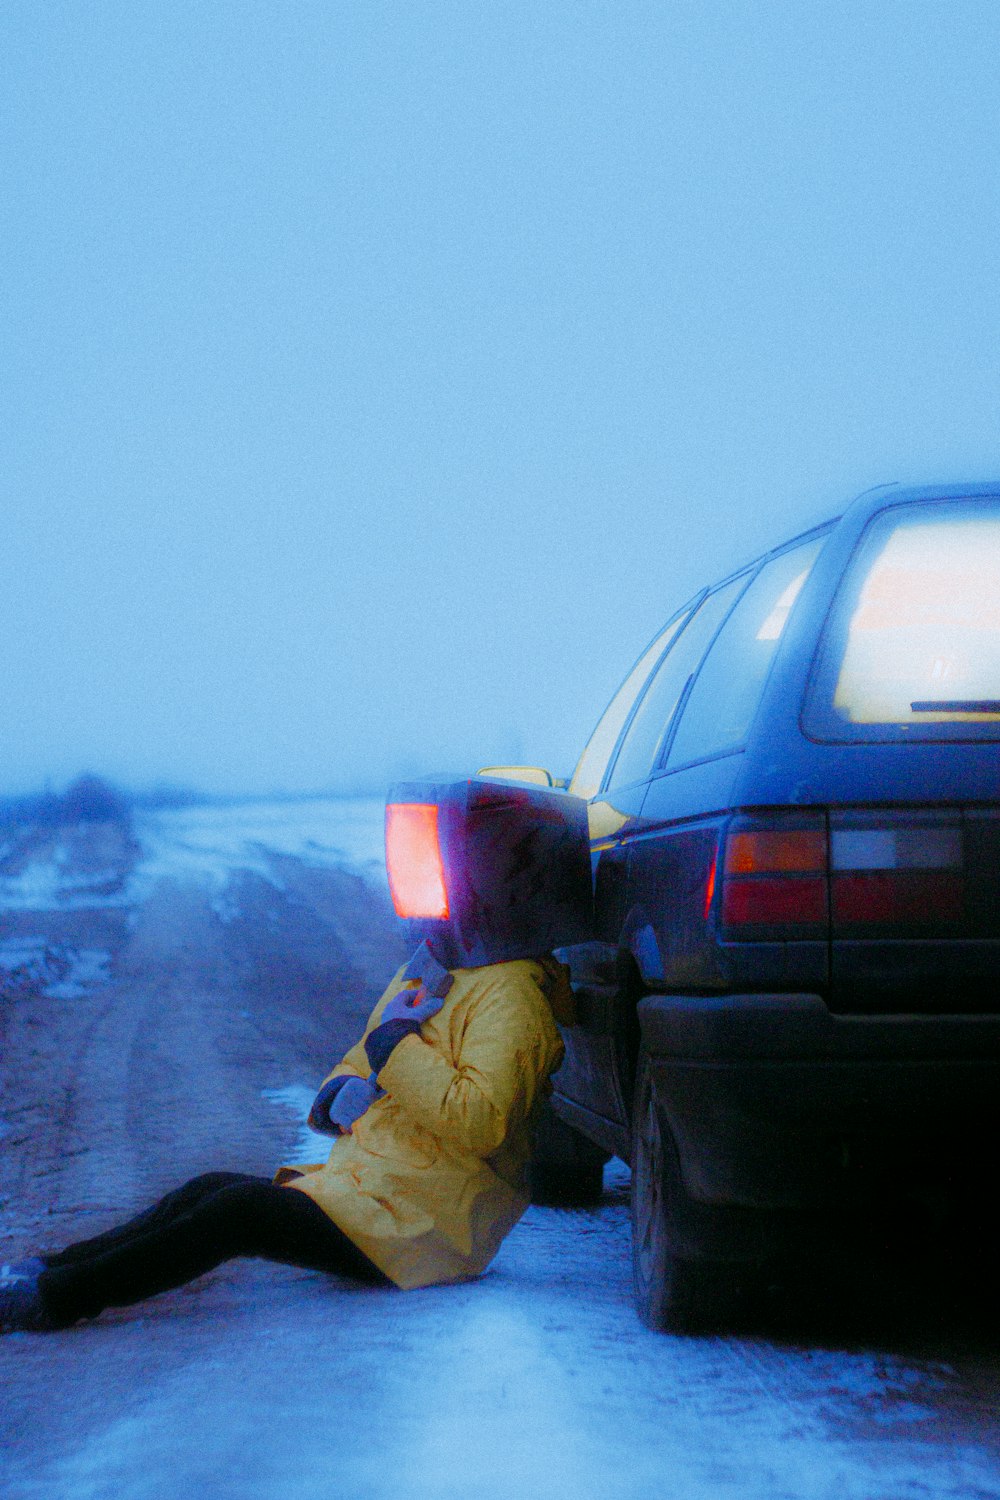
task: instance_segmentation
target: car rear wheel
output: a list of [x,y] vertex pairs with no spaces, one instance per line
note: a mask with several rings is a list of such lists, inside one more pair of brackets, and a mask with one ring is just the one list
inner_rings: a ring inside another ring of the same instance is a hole
[[648,1327],[662,1331],[688,1331],[718,1324],[732,1309],[740,1290],[735,1267],[709,1258],[681,1237],[681,1224],[687,1202],[674,1143],[660,1112],[648,1055],[640,1053],[633,1118],[631,1203],[633,1280],[638,1313]]
[[607,1154],[556,1115],[550,1102],[545,1102],[535,1127],[532,1155],[529,1170],[531,1201],[537,1204],[566,1206],[590,1206],[600,1201],[603,1191],[603,1170]]

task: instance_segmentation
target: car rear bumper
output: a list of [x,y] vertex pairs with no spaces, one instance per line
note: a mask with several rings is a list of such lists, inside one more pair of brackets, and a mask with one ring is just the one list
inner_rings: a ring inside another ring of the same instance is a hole
[[779,1208],[827,1205],[866,1193],[876,1195],[925,1164],[929,1172],[959,1175],[977,1159],[995,1153],[1000,1137],[1000,1015],[833,1015],[819,996],[808,994],[745,994],[720,997],[651,995],[638,1004],[643,1040],[650,1055],[659,1104],[674,1137],[686,1189],[696,1202]]

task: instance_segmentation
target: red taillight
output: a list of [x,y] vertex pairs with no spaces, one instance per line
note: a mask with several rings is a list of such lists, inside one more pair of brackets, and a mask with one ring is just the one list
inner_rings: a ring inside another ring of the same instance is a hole
[[917,815],[867,817],[859,814],[831,815],[831,908],[834,927],[895,923],[911,928],[925,924],[953,924],[963,919],[965,901],[962,829],[957,821]]
[[718,847],[712,858],[706,886],[704,905],[704,917],[706,921],[709,919],[716,886],[718,859]]
[[827,847],[825,819],[811,815],[793,815],[790,819],[737,819],[730,825],[725,848],[722,921],[730,936],[817,937],[825,930],[828,919],[827,892]]
[[449,915],[448,896],[438,830],[438,808],[435,804],[399,803],[387,805],[385,830],[386,862],[391,895],[397,916],[408,918],[431,918],[446,919]]
[[816,926],[825,925],[827,918],[826,882],[822,876],[793,879],[766,877],[755,880],[727,880],[724,890],[723,921],[725,925],[743,925],[747,924]]
[[744,941],[817,937],[829,930],[833,939],[950,935],[968,918],[962,818],[953,812],[885,809],[830,811],[829,830],[821,814],[734,817],[726,835],[721,915],[726,939]]

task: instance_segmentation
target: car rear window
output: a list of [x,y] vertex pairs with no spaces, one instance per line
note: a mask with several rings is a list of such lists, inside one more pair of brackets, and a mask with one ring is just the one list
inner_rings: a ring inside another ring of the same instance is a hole
[[1000,501],[994,498],[894,506],[875,517],[866,530],[843,579],[822,641],[802,723],[807,733],[820,741],[1000,739]]

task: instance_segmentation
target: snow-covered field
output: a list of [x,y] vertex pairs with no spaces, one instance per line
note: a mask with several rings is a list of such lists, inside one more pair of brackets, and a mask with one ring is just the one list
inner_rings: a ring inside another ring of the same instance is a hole
[[143,899],[160,879],[195,881],[220,892],[235,870],[251,870],[274,882],[273,855],[291,855],[311,865],[355,868],[374,879],[384,879],[383,844],[384,802],[380,799],[317,798],[282,802],[268,801],[188,807],[136,814],[134,832],[142,853],[126,881],[121,884],[119,868],[80,870],[71,839],[65,835],[40,842],[36,853],[27,857],[17,874],[0,875],[0,911],[93,909],[130,906]]
[[252,870],[274,883],[273,855],[289,855],[313,866],[348,867],[384,881],[383,849],[385,805],[382,799],[331,799],[267,802],[175,809],[141,816],[135,830],[145,853],[134,878],[133,891],[142,892],[159,878],[199,879],[220,889],[235,869]]
[[[589,1212],[531,1208],[480,1283],[408,1293],[363,1289],[305,1272],[249,1263],[224,1268],[199,1287],[46,1340],[24,1334],[0,1346],[6,1373],[17,1366],[17,1411],[34,1391],[42,1407],[27,1416],[37,1446],[13,1452],[4,1500],[175,1500],[194,1494],[213,1500],[485,1500],[661,1500],[993,1500],[1000,1494],[995,1383],[981,1362],[903,1355],[875,1347],[798,1346],[762,1337],[668,1337],[643,1330],[630,1307],[627,1172],[609,1168],[605,1203]],[[74,1390],[72,1420],[63,1405]]]
[[[134,913],[164,880],[203,890],[217,915],[226,922],[239,910],[229,893],[233,881],[254,875],[278,893],[287,888],[281,860],[294,860],[311,869],[345,869],[358,872],[369,882],[386,890],[383,850],[384,802],[380,799],[319,798],[188,807],[136,814],[131,846],[107,836],[97,842],[107,862],[93,861],[93,849],[82,843],[78,828],[25,837],[21,857],[10,861],[16,868],[0,874],[0,920],[20,916],[13,931],[0,937],[0,1000],[31,992],[68,1000],[106,982],[112,957],[107,948],[82,946],[55,938],[46,928],[45,915],[115,912]],[[31,913],[39,918],[32,931]]]

